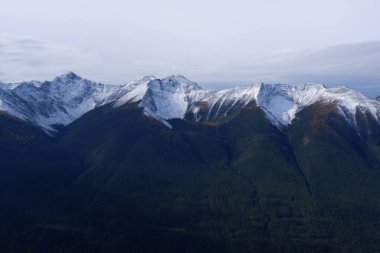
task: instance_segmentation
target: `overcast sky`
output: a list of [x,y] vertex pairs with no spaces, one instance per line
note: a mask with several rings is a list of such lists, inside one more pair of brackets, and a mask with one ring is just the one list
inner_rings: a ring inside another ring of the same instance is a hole
[[286,83],[295,84],[307,82],[325,83],[329,86],[342,85],[355,88],[369,95],[380,94],[380,0],[322,0],[316,1],[294,0],[239,0],[229,1],[221,0],[161,1],[145,0],[134,1],[126,0],[109,0],[105,1],[81,0],[1,0],[0,11],[0,81],[11,82],[33,79],[46,80],[67,71],[73,71],[89,79],[110,83],[121,84],[148,74],[161,77],[173,74],[182,74],[206,87],[217,89],[256,82]]

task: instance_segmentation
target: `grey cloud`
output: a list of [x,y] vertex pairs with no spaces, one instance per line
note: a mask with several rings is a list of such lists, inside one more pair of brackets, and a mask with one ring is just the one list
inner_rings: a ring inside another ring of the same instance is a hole
[[339,45],[319,50],[313,50],[298,52],[286,52],[275,54],[271,56],[244,63],[230,63],[215,71],[213,74],[222,73],[219,81],[239,82],[252,82],[250,81],[276,83],[276,82],[297,84],[298,83],[313,82],[322,83],[333,86],[342,85],[357,89],[370,96],[375,92],[380,93],[380,41],[373,41],[354,44]]
[[2,81],[12,82],[33,79],[38,79],[45,80],[63,72],[71,70],[83,70],[92,66],[97,62],[97,58],[93,54],[87,53],[75,48],[60,45],[39,40],[31,38],[0,38],[0,69]]

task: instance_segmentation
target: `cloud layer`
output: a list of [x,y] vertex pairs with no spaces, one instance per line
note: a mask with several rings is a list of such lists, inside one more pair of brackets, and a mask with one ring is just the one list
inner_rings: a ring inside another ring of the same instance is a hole
[[8,38],[0,37],[0,80],[8,82],[13,82],[34,79],[42,79],[51,78],[60,73],[69,71],[71,69],[79,69],[84,70],[90,68],[96,63],[97,59],[94,55],[84,52],[75,48],[69,47],[31,38]]
[[244,82],[251,81],[276,83],[276,82],[297,84],[306,82],[321,83],[331,86],[343,85],[357,89],[369,95],[373,92],[380,94],[380,41],[374,41],[359,43],[338,45],[319,50],[312,50],[297,52],[292,51],[282,52],[263,58],[240,64],[239,63],[227,65],[214,73],[223,73],[224,80],[236,81],[241,80]]
[[145,74],[166,75],[178,73],[185,74],[191,79],[211,88],[215,89],[257,82],[282,83],[298,84],[308,82],[321,83],[331,86],[344,85],[358,90],[372,97],[380,93],[380,41],[365,42],[353,44],[342,44],[318,50],[292,51],[291,50],[279,52],[260,59],[253,59],[240,62],[227,61],[223,59],[197,62],[193,60],[181,59],[171,56],[160,61],[132,60],[123,60],[116,57],[106,60],[96,55],[76,48],[68,47],[30,38],[1,38],[0,43],[0,81],[11,82],[34,79],[43,80],[50,79],[59,74],[72,70],[84,75],[89,78],[100,81],[111,83],[125,83],[130,78]]

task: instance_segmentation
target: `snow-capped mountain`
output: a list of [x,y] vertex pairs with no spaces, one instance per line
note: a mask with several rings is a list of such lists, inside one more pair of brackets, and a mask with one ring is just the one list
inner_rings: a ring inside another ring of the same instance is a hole
[[380,102],[368,98],[359,92],[351,90],[345,87],[340,87],[328,88],[320,84],[307,84],[295,86],[280,84],[276,85],[268,84],[261,84],[258,92],[256,101],[259,106],[264,109],[267,114],[274,124],[278,124],[289,125],[295,117],[296,113],[306,107],[318,102],[327,103],[336,105],[338,111],[351,125],[356,126],[356,115],[358,111],[371,114],[378,122],[380,119]]
[[96,83],[82,78],[71,72],[60,76],[51,81],[40,82],[34,81],[0,86],[0,109],[20,118],[31,122],[41,127],[46,130],[54,130],[54,125],[62,124],[67,125],[82,115],[98,106],[108,103],[114,100],[120,88],[119,86]]
[[171,126],[168,120],[176,118],[192,120],[199,122],[222,120],[235,115],[245,108],[251,102],[255,102],[266,114],[269,120],[276,126],[289,125],[295,117],[296,113],[306,107],[318,102],[335,104],[338,111],[352,126],[356,126],[356,113],[360,111],[368,113],[380,122],[380,102],[366,97],[360,93],[343,87],[329,88],[319,84],[307,84],[296,86],[281,84],[256,84],[246,87],[215,91],[203,89],[197,84],[180,75],[172,76],[161,79],[151,76],[147,76],[121,86],[101,84],[84,79],[73,73],[69,72],[50,81],[41,82],[36,81],[8,84],[0,83],[0,110],[5,111],[17,117],[28,121],[48,131],[54,131],[55,125],[67,125],[94,108],[110,103],[116,108],[128,103],[137,103],[143,109],[145,114],[158,120],[170,128]]
[[241,111],[251,102],[255,102],[258,106],[264,110],[269,120],[276,126],[289,125],[295,117],[296,113],[306,107],[318,102],[335,104],[339,113],[352,125],[356,126],[356,113],[359,111],[370,113],[377,121],[380,121],[380,102],[366,97],[359,92],[354,91],[344,87],[328,88],[320,84],[305,84],[296,86],[281,84],[256,84],[246,87],[229,89],[218,91],[204,90],[198,85],[188,80],[182,76],[171,76],[162,80],[149,76],[126,85],[128,87],[128,91],[125,96],[117,100],[115,104],[116,107],[129,102],[136,102],[140,101],[139,105],[144,108],[146,114],[159,120],[166,125],[170,126],[167,120],[175,118],[184,118],[193,119],[196,121],[208,121],[219,120],[233,115]]

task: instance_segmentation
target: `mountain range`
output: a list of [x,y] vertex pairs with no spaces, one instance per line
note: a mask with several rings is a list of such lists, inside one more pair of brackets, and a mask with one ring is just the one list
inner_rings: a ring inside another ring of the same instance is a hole
[[108,85],[90,81],[70,72],[47,82],[34,81],[8,84],[0,83],[0,252],[308,252],[378,252],[380,243],[380,102],[344,87],[328,88],[320,84],[287,85],[283,84],[254,84],[250,86],[216,91],[206,90],[179,74],[161,79],[150,76],[122,85]]
[[247,87],[227,89],[219,91],[205,90],[195,83],[180,75],[172,76],[162,79],[148,76],[121,86],[97,83],[80,77],[73,72],[69,72],[50,81],[41,82],[35,81],[8,84],[0,83],[0,110],[27,121],[53,134],[55,127],[61,125],[66,126],[84,114],[93,109],[112,102],[115,108],[128,103],[138,103],[146,115],[156,119],[168,127],[171,127],[167,120],[174,119],[185,119],[200,122],[210,122],[232,117],[243,110],[251,102],[255,102],[266,114],[269,120],[276,126],[289,126],[299,111],[318,102],[335,105],[339,113],[343,117],[353,126],[357,126],[356,117],[357,112],[368,113],[379,122],[380,114],[380,103],[376,100],[369,99],[360,93],[344,87],[328,88],[320,84],[307,84],[296,86],[280,84],[255,84]]

